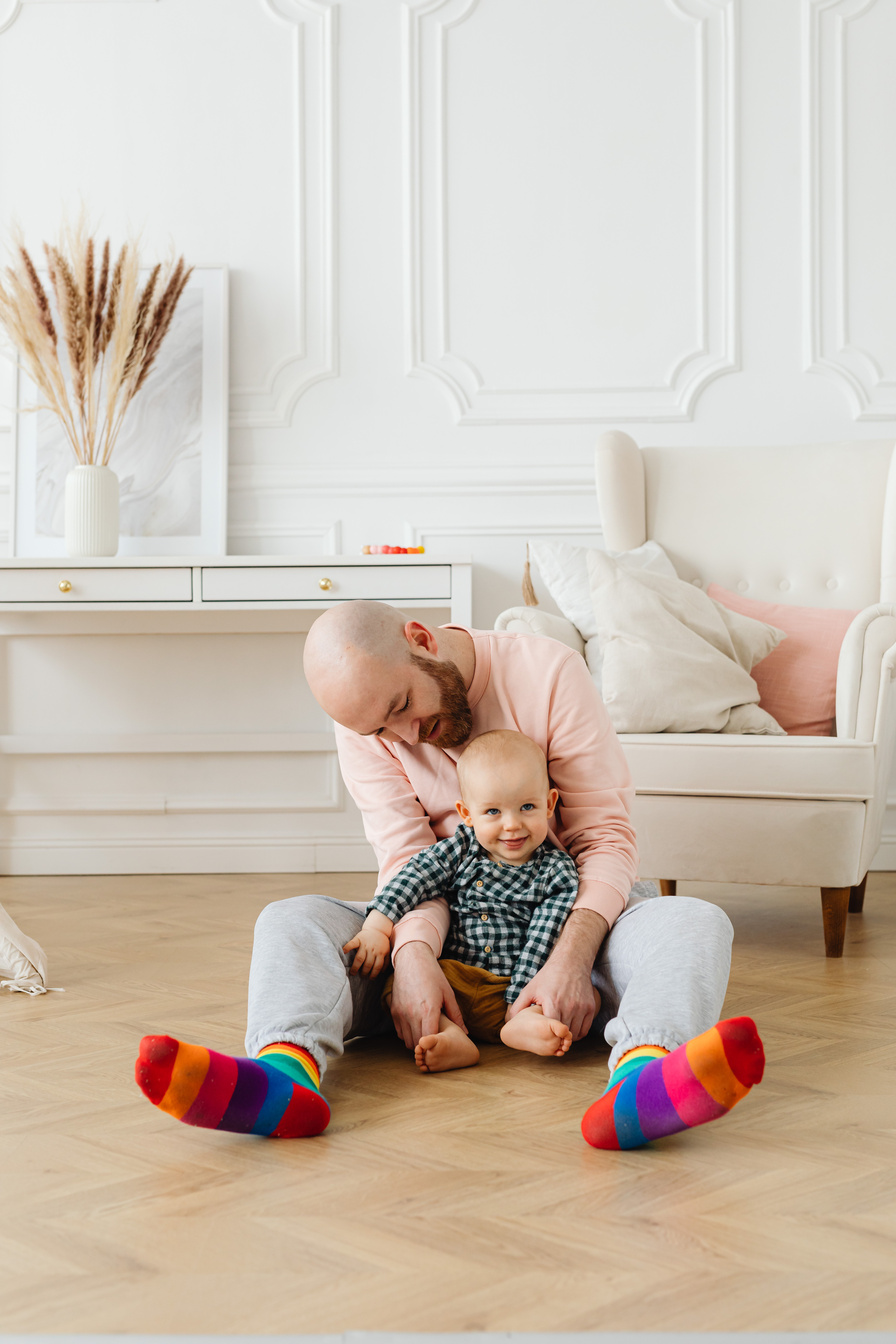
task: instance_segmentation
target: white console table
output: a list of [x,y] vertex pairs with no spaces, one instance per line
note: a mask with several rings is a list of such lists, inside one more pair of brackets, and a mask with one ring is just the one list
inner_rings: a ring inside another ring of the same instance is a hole
[[386,601],[430,625],[472,622],[470,559],[426,556],[274,556],[0,559],[0,873],[230,872],[370,869],[372,854],[340,780],[331,725],[311,698],[301,672],[301,637],[323,609],[358,597]]
[[449,621],[469,625],[472,619],[470,558],[431,558],[424,555],[381,555],[373,556],[179,558],[175,557],[81,558],[61,562],[57,559],[0,559],[0,612],[95,611],[174,611],[186,608],[206,610],[319,610],[351,599],[373,599],[410,609],[445,610]]

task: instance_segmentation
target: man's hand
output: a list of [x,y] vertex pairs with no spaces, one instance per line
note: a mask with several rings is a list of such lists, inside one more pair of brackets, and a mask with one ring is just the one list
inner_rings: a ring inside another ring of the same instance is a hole
[[422,1036],[436,1033],[439,1028],[439,1018],[442,1013],[467,1032],[457,1001],[431,947],[423,942],[410,942],[404,944],[393,958],[394,977],[391,1004],[391,1012],[397,1033],[407,1048],[414,1049]]
[[595,1000],[590,975],[595,958],[609,927],[604,917],[585,908],[572,911],[546,963],[527,985],[508,1010],[508,1020],[533,1003],[539,1005],[546,1016],[559,1020],[569,1027],[574,1041],[582,1039],[590,1030],[595,1013]]

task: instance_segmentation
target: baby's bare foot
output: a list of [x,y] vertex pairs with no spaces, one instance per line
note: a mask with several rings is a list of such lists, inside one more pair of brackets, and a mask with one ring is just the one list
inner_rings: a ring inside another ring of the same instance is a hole
[[502,1041],[510,1047],[546,1056],[561,1056],[568,1051],[572,1043],[571,1031],[561,1021],[545,1017],[541,1011],[523,1010],[504,1024],[500,1033]]
[[473,1041],[457,1028],[454,1032],[445,1031],[422,1037],[415,1048],[415,1063],[422,1072],[434,1072],[445,1071],[467,1067],[477,1063],[480,1056],[478,1049]]

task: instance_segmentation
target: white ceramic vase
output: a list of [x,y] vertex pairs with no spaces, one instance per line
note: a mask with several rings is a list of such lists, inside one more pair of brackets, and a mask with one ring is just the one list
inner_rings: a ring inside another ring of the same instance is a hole
[[110,467],[97,465],[77,465],[68,472],[65,484],[64,530],[66,550],[69,556],[111,556],[117,554],[119,542],[119,480]]

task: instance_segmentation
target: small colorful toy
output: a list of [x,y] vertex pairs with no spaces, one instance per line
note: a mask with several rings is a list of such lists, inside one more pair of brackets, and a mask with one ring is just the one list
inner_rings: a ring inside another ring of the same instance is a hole
[[366,555],[390,554],[405,555],[421,554],[425,553],[425,547],[406,547],[382,545],[366,545],[362,547],[361,554]]

